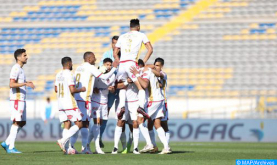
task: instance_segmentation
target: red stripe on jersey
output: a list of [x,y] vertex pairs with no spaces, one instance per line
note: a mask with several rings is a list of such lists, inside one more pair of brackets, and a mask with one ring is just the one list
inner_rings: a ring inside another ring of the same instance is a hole
[[12,101],[16,101],[23,102],[27,102],[23,100],[9,100]]
[[133,62],[137,64],[137,62],[132,60],[127,60],[123,61],[120,61],[120,63],[131,62]]
[[107,105],[107,103],[100,103],[92,100],[92,102],[99,103],[97,104],[103,105]]
[[96,77],[99,78],[102,74],[102,73],[98,76]]
[[71,109],[62,109],[58,111],[65,111],[74,110],[75,111],[79,108],[75,108]]
[[125,101],[128,103],[135,102],[139,101],[137,100],[133,101]]

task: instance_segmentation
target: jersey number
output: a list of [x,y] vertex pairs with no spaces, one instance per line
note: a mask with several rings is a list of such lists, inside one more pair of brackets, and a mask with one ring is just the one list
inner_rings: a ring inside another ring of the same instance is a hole
[[77,85],[76,83],[76,88],[80,87],[79,86],[80,79],[81,75],[79,72],[76,76],[76,81]]
[[63,84],[59,84],[59,97],[64,97],[64,88]]

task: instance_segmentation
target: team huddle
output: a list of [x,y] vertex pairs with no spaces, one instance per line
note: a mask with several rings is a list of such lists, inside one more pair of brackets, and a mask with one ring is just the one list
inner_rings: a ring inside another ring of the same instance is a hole
[[[117,123],[114,133],[114,147],[111,154],[117,154],[119,149],[118,144],[121,140],[123,150],[122,153],[129,153],[133,142],[133,153],[138,154],[147,152],[158,153],[153,127],[155,127],[158,136],[164,147],[160,154],[168,154],[172,152],[169,146],[169,142],[170,136],[167,123],[168,117],[166,94],[167,76],[162,70],[164,63],[163,58],[156,58],[154,64],[147,64],[148,59],[150,58],[153,51],[152,45],[145,34],[140,32],[140,26],[138,18],[130,20],[130,31],[120,36],[114,36],[112,39],[112,50],[105,53],[100,63],[100,69],[95,66],[96,59],[93,52],[85,52],[83,56],[84,63],[79,66],[72,73],[73,63],[71,57],[65,57],[61,59],[63,69],[56,75],[55,84],[55,91],[57,94],[59,114],[59,119],[63,126],[62,138],[58,140],[58,144],[65,154],[74,154],[78,153],[74,146],[77,140],[78,134],[80,131],[82,139],[81,154],[93,154],[90,145],[92,140],[94,140],[96,154],[106,154],[101,150],[104,146],[102,140],[102,136],[106,126],[111,106],[115,107]],[[26,123],[26,104],[25,100],[26,86],[35,88],[32,82],[27,82],[22,68],[27,62],[27,55],[25,49],[20,49],[15,52],[15,58],[17,62],[12,69],[10,78],[12,118],[13,123],[9,137],[0,145],[9,153],[22,153],[14,147],[14,143],[17,133]],[[143,60],[138,58],[142,43],[146,46],[147,52]],[[139,138],[140,132],[146,141],[145,147],[140,150],[138,148]],[[128,141],[126,143],[125,125],[128,125],[130,130]]]

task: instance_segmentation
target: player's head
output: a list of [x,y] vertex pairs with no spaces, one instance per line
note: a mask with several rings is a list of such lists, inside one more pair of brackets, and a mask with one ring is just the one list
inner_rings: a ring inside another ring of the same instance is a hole
[[91,65],[95,65],[96,59],[96,58],[93,52],[87,51],[89,52],[85,52],[83,57],[85,62],[87,62],[91,64]]
[[141,68],[143,68],[145,65],[144,61],[141,59],[139,59],[138,62],[138,66]]
[[63,68],[66,69],[72,70],[73,68],[72,59],[69,57],[63,57],[61,61]]
[[112,39],[112,48],[114,51],[115,47],[115,46],[119,37],[120,36],[113,36]]
[[105,58],[103,61],[103,65],[106,67],[108,72],[110,71],[112,66],[112,61],[113,63],[112,59],[108,58]]
[[47,102],[50,103],[50,97],[47,97]]
[[19,60],[21,63],[26,64],[28,59],[28,57],[26,53],[26,50],[24,49],[17,49],[14,53],[14,57],[17,63]]
[[130,22],[130,29],[139,31],[140,29],[140,24],[139,19],[131,19]]
[[157,71],[161,71],[163,67],[164,63],[164,60],[161,58],[159,57],[155,59],[154,64],[155,68]]

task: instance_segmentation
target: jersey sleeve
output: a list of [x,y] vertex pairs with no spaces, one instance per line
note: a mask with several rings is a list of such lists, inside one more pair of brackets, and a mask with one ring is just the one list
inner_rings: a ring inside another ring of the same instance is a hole
[[13,67],[10,74],[10,79],[12,79],[17,80],[19,75],[19,71],[20,73],[19,68],[15,67]]
[[75,86],[75,76],[71,73],[70,72],[68,79],[68,86]]
[[142,40],[145,45],[147,43],[150,42],[146,35],[143,33],[142,34]]
[[122,37],[120,36],[118,39],[118,40],[115,46],[118,48],[121,48]]
[[97,78],[99,78],[102,74],[102,72],[101,72],[93,65],[91,65],[90,71],[93,76]]
[[147,71],[143,72],[141,77],[144,79],[145,79],[149,80],[150,78],[150,74],[152,71],[148,69]]
[[164,72],[162,71],[160,72],[163,76],[163,80],[166,80],[167,82],[167,74]]

